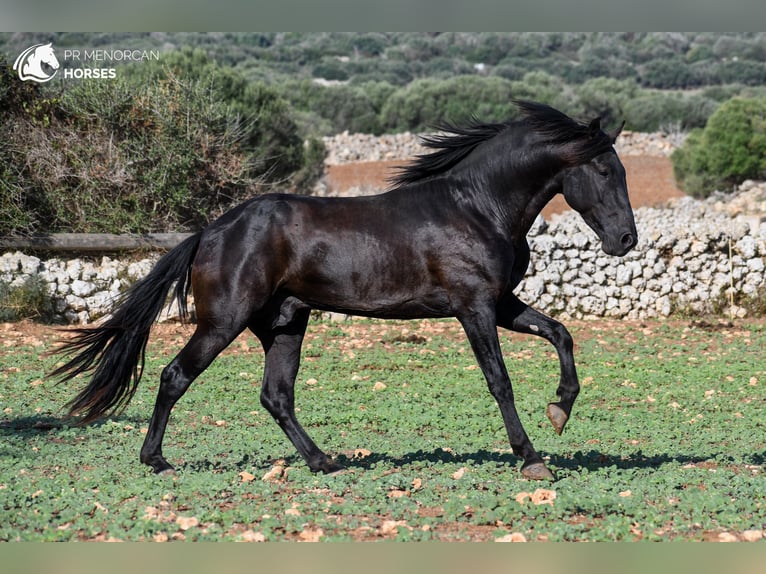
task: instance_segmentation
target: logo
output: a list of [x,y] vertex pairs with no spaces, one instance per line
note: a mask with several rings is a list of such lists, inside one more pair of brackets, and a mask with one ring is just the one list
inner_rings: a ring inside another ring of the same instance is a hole
[[19,77],[23,81],[31,81],[39,83],[44,83],[50,81],[56,74],[60,66],[53,49],[51,42],[46,44],[38,44],[24,50],[17,58],[13,66],[13,70],[17,72]]

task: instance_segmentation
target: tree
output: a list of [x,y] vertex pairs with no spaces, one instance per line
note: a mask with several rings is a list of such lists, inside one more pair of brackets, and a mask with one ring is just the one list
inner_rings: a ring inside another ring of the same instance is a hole
[[511,82],[495,76],[486,77],[472,75],[470,76],[458,76],[444,80],[427,79],[414,81],[406,87],[396,91],[387,100],[381,112],[381,124],[384,131],[428,131],[441,122],[463,122],[475,116],[483,121],[501,121],[513,116],[515,111],[512,101],[513,94]]
[[766,177],[766,98],[736,98],[723,103],[711,116],[704,129],[692,131],[683,146],[675,151],[671,157],[676,177],[687,192],[698,196],[706,196],[716,189],[727,190],[747,179],[756,179]]
[[396,89],[389,84],[382,82],[372,82],[356,85],[349,84],[330,86],[323,86],[309,80],[286,83],[280,87],[282,94],[289,99],[293,107],[302,112],[305,125],[310,125],[314,133],[324,135],[333,135],[346,130],[353,133],[366,133],[381,134],[379,114],[385,100]]
[[700,80],[682,57],[675,57],[653,60],[647,63],[643,68],[640,74],[640,79],[643,85],[654,88],[663,89],[685,89],[699,85]]

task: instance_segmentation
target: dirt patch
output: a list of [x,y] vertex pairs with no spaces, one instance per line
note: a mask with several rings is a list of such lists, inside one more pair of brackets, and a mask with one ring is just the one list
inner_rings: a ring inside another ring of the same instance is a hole
[[[658,156],[626,156],[621,158],[626,170],[629,193],[633,207],[662,205],[671,199],[684,196],[683,192],[677,188],[673,174],[671,161],[667,158]],[[388,187],[387,179],[395,174],[395,168],[406,163],[399,160],[362,162],[328,166],[326,176],[329,195],[369,194],[381,191]],[[555,213],[561,213],[569,209],[562,196],[557,196],[543,209],[543,214],[546,218]]]
[[[457,320],[446,321],[425,319],[412,321],[345,321],[337,323],[311,321],[306,335],[306,345],[331,330],[341,329],[346,335],[337,345],[350,350],[358,350],[380,345],[394,351],[401,345],[418,345],[427,343],[434,336],[443,337],[453,341],[465,341],[465,335]],[[573,319],[565,322],[579,343],[592,338],[600,339],[607,334],[619,334],[627,340],[636,337],[661,337],[662,329],[684,329],[685,334],[719,332],[727,338],[736,338],[746,336],[742,326],[749,324],[766,325],[766,318],[752,318],[733,322],[722,319],[709,318],[696,320],[678,319],[640,320],[604,319],[597,322]],[[16,354],[19,347],[37,347],[41,355],[50,352],[62,342],[69,340],[77,332],[78,326],[67,327],[46,325],[29,321],[22,321],[17,323],[0,323],[0,359]],[[150,337],[154,355],[174,356],[186,343],[194,332],[195,326],[171,321],[153,325]],[[223,354],[261,353],[261,347],[257,340],[249,331],[245,331],[225,350]],[[500,332],[520,341],[535,340],[536,336],[509,332],[501,329]],[[668,341],[669,347],[678,341]]]

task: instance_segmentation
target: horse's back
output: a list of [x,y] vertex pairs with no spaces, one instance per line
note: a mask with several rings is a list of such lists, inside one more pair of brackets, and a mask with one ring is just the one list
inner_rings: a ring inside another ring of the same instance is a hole
[[433,231],[419,229],[411,211],[397,204],[396,194],[359,198],[322,198],[281,194],[267,194],[253,199],[225,214],[203,232],[193,270],[193,290],[227,295],[231,298],[255,300],[256,307],[263,304],[264,297],[295,297],[315,308],[381,317],[440,316],[449,315],[449,301],[438,274],[447,234],[438,242],[432,237]]

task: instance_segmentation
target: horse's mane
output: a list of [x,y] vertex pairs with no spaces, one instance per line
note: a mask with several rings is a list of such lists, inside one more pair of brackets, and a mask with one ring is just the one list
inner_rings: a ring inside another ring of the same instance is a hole
[[580,123],[561,112],[547,105],[534,102],[518,100],[514,101],[521,111],[531,129],[542,136],[548,144],[558,148],[558,152],[564,161],[571,165],[577,165],[588,162],[595,157],[612,149],[613,141],[607,134],[600,129],[598,117],[589,124]]
[[562,158],[567,164],[576,165],[589,161],[599,154],[611,150],[613,140],[596,126],[584,124],[574,120],[565,114],[545,104],[520,100],[514,100],[522,115],[521,122],[510,120],[500,123],[483,123],[474,118],[465,126],[459,126],[449,123],[444,123],[437,126],[439,133],[422,137],[421,142],[424,147],[436,150],[430,153],[417,155],[413,161],[397,169],[397,173],[390,179],[390,183],[395,187],[420,181],[446,172],[461,161],[480,144],[517,125],[524,125],[541,136],[546,143],[555,147]]
[[397,169],[398,173],[389,181],[394,187],[423,180],[435,175],[444,173],[462,160],[481,143],[494,137],[507,128],[511,122],[501,123],[481,123],[474,117],[467,126],[459,126],[448,123],[440,124],[437,128],[440,133],[421,137],[421,143],[424,147],[437,150],[431,153],[416,155],[412,162]]

